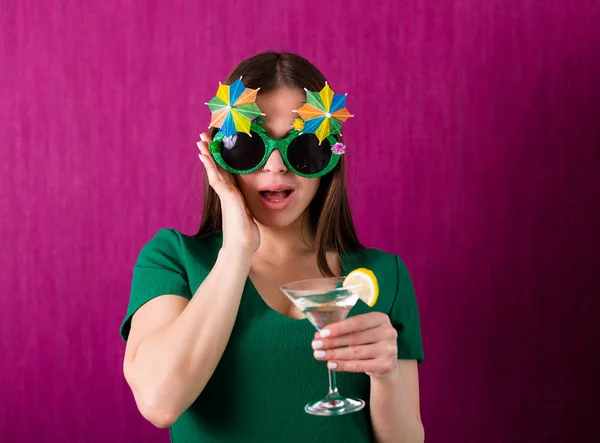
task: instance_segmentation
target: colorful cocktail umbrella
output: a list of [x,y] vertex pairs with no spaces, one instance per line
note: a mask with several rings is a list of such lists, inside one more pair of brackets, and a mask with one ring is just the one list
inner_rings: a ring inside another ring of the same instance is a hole
[[305,87],[307,98],[306,102],[300,109],[295,110],[305,122],[302,131],[304,133],[314,133],[321,142],[331,134],[340,134],[342,124],[349,118],[353,117],[346,108],[346,94],[335,94],[326,81],[324,88],[319,92],[308,91]]
[[255,102],[257,94],[260,88],[256,89],[245,88],[241,77],[230,85],[220,83],[215,97],[205,104],[208,105],[212,113],[211,120],[209,127],[216,127],[228,137],[233,135],[237,132],[243,132],[250,135],[250,129],[251,121],[259,116],[264,115],[257,106]]

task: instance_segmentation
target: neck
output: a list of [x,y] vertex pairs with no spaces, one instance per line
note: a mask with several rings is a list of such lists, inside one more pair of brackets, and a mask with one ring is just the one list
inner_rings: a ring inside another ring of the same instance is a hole
[[269,261],[279,261],[280,259],[292,257],[298,254],[314,252],[315,248],[315,234],[310,225],[309,220],[308,209],[304,214],[299,217],[295,222],[290,225],[279,228],[267,227],[257,222],[261,238],[260,248],[255,252],[255,256],[266,258]]

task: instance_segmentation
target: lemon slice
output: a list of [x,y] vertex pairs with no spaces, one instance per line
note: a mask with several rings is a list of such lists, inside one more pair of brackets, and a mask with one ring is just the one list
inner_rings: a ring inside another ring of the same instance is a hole
[[379,291],[377,279],[371,270],[364,268],[357,268],[349,273],[344,280],[342,284],[343,287],[356,286],[358,287],[351,289],[356,293],[357,293],[360,299],[370,307],[374,306],[378,297]]

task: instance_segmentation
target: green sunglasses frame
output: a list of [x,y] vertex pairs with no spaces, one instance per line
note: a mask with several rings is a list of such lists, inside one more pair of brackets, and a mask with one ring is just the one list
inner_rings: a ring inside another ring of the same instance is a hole
[[[338,163],[342,154],[337,154],[333,152],[329,162],[323,170],[313,174],[308,174],[302,173],[293,168],[288,159],[287,152],[289,146],[294,139],[301,135],[306,134],[294,129],[283,139],[275,140],[266,135],[266,131],[261,125],[253,121],[250,128],[251,131],[260,136],[265,146],[265,153],[262,159],[257,166],[247,170],[238,170],[231,167],[226,163],[220,153],[221,143],[224,137],[224,133],[218,132],[209,144],[209,149],[217,163],[224,169],[229,172],[236,174],[249,174],[263,167],[267,160],[270,156],[274,149],[278,149],[287,168],[295,174],[302,177],[309,178],[315,178],[323,176],[330,172]],[[337,142],[336,138],[330,135],[326,139],[332,147]]]

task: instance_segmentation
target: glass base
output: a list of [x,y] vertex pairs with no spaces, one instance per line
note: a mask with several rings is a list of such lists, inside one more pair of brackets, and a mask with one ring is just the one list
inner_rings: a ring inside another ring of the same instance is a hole
[[335,394],[329,395],[322,400],[310,403],[305,406],[305,412],[313,415],[324,416],[337,416],[351,413],[359,411],[364,408],[365,404],[364,400],[344,397],[337,393]]

